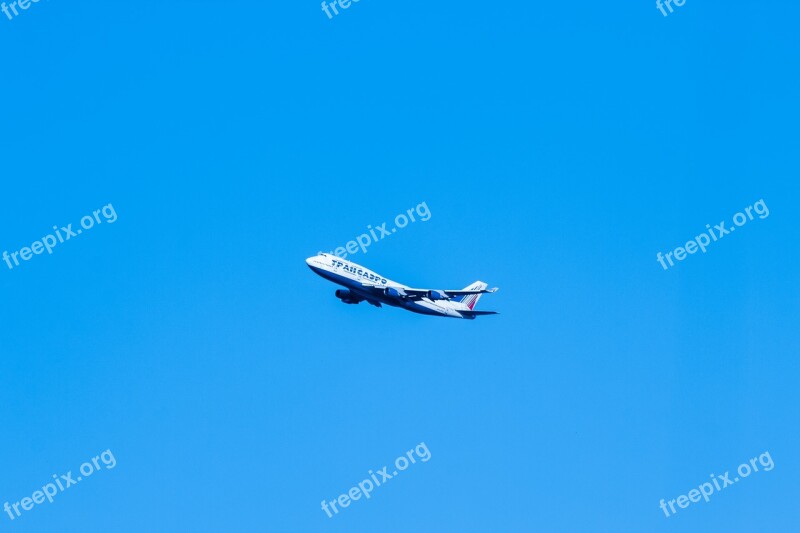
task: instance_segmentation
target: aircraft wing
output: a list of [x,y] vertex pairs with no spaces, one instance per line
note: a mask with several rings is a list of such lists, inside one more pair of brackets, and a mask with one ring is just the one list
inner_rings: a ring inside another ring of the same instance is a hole
[[[499,289],[495,287],[490,289],[472,290],[465,290],[461,289],[457,290],[449,290],[439,291],[451,296],[461,296],[466,295],[473,294],[494,293]],[[430,293],[430,290],[422,289],[423,290]],[[413,289],[416,291],[421,289]]]
[[424,298],[429,298],[435,300],[447,300],[462,296],[474,294],[493,293],[497,291],[497,287],[491,289],[469,290],[462,289],[454,290],[428,289],[424,289],[392,287],[385,287],[378,285],[367,283],[362,283],[362,287],[369,290],[378,291],[382,292],[388,295],[398,297],[404,299],[410,299],[414,300]]

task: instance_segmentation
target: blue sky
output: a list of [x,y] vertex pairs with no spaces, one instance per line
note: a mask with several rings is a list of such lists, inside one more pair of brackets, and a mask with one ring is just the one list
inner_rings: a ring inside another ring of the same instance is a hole
[[[2,252],[18,250],[110,203],[118,216],[10,269],[0,262],[2,372],[0,378],[2,421],[0,503],[14,503],[109,449],[117,462],[12,520],[0,510],[4,530],[24,532],[233,531],[794,531],[800,466],[797,251],[799,6],[787,1],[707,3],[691,0],[664,18],[652,3],[429,2],[363,0],[329,21],[316,2],[146,2],[126,4],[42,0],[11,20],[0,14],[5,104],[2,108]],[[480,278],[501,289],[476,307],[502,314],[468,322],[338,302],[332,285],[308,270],[304,258],[338,246],[424,201],[432,214],[349,259],[415,287],[460,288]],[[320,508],[422,441],[432,455],[330,519]],[[655,259],[763,198],[770,212],[665,271]],[[668,517],[658,506],[767,451],[775,465]]]

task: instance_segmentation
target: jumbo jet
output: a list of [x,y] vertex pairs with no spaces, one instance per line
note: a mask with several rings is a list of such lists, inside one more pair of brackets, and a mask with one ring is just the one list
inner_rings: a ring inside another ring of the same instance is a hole
[[320,252],[317,256],[308,258],[306,262],[313,272],[328,280],[346,287],[346,290],[336,290],[334,295],[346,304],[357,304],[364,301],[379,308],[384,304],[405,309],[416,313],[457,318],[470,319],[483,315],[498,314],[493,311],[477,311],[473,308],[483,293],[495,293],[497,288],[487,289],[487,283],[478,281],[461,290],[417,289],[389,280],[366,268],[332,255]]

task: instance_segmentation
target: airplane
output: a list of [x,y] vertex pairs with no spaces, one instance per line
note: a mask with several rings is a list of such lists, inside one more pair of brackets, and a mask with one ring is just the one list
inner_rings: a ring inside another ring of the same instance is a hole
[[477,311],[473,308],[483,293],[495,293],[498,288],[486,289],[488,285],[480,280],[463,289],[457,290],[448,290],[417,289],[389,280],[368,269],[330,254],[321,253],[305,260],[313,272],[328,280],[345,287],[347,290],[336,290],[334,295],[346,304],[357,304],[363,301],[377,307],[382,307],[381,303],[421,314],[467,319],[473,319],[477,316],[499,314],[493,311]]

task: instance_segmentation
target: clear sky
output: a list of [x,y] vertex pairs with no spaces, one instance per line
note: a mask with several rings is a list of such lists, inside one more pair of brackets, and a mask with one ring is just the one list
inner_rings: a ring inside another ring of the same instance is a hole
[[[329,20],[317,2],[79,2],[40,0],[10,20],[0,12],[2,70],[0,250],[12,254],[110,204],[87,230],[10,268],[1,261],[0,504],[15,503],[108,450],[116,461],[13,519],[0,509],[1,530],[24,532],[367,532],[617,532],[796,531],[800,440],[798,238],[799,7],[796,2],[687,2],[665,18],[651,2],[442,2],[362,0]],[[425,201],[431,215],[347,258],[412,287],[461,288],[480,278],[501,291],[483,297],[475,308],[502,313],[469,321],[421,316],[396,309],[343,304],[334,297],[335,286],[309,271],[305,258],[334,248]],[[775,468],[760,471],[666,518],[658,502],[675,498],[767,451]],[[329,518],[321,507],[422,442],[430,456]],[[770,211],[665,270],[656,259],[763,199]]]

